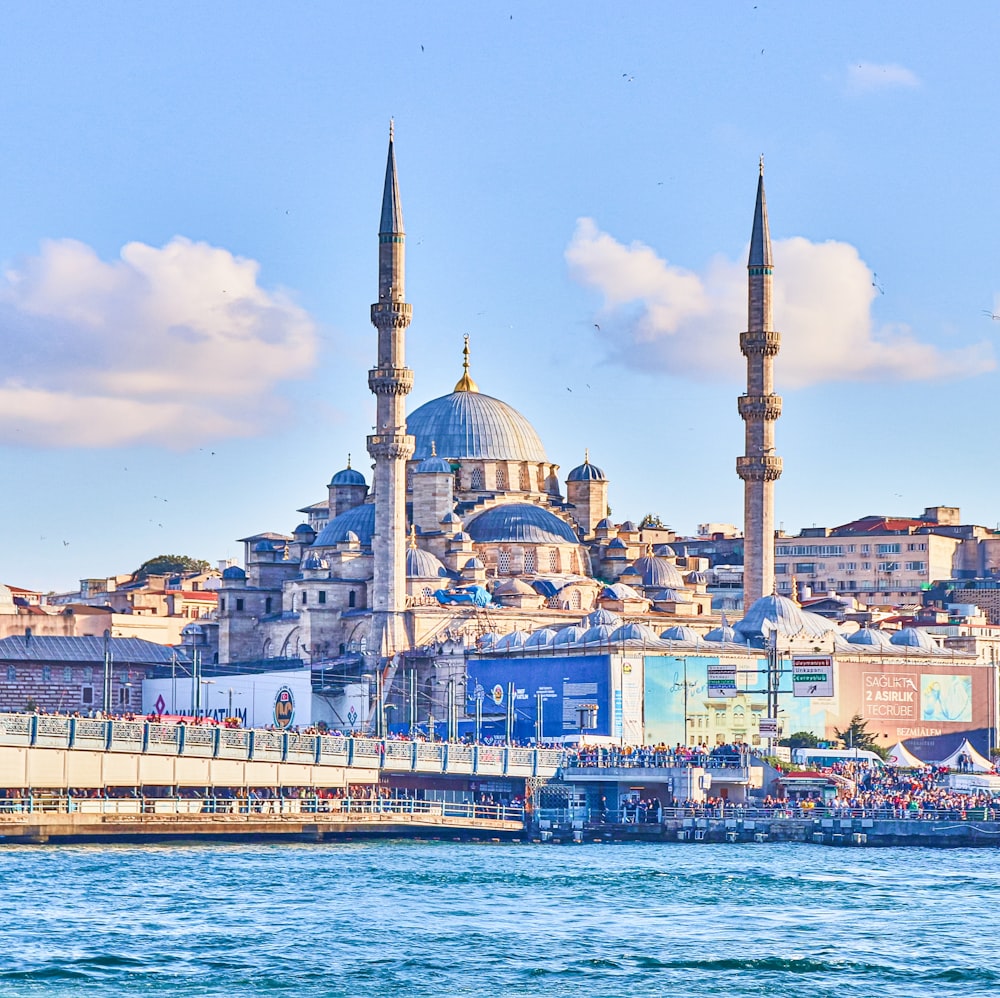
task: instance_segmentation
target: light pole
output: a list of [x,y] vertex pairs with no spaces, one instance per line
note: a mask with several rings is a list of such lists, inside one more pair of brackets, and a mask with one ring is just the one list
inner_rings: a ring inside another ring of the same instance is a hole
[[207,707],[209,699],[209,693],[208,686],[217,684],[214,679],[199,679],[199,685],[205,687],[204,694],[204,706],[202,706],[201,697],[199,697],[199,702],[198,706],[203,715],[207,711]]
[[233,718],[233,699],[234,695],[238,696],[243,695],[241,691],[237,691],[231,686],[227,689],[228,697],[228,709],[227,718]]
[[540,746],[543,739],[543,717],[544,697],[542,691],[540,690],[536,692],[536,748]]

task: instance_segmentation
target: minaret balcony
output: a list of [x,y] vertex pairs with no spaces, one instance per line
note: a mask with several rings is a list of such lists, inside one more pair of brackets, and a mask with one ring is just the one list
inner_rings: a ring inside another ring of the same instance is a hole
[[413,370],[406,368],[386,368],[369,369],[368,380],[370,391],[377,395],[408,395],[412,390],[414,378]]
[[740,347],[743,354],[748,357],[753,356],[773,357],[779,353],[781,341],[781,333],[774,331],[762,330],[758,331],[741,332],[740,337]]
[[388,328],[405,328],[410,324],[412,317],[412,304],[402,301],[389,300],[375,303],[371,305],[371,322],[377,329]]
[[368,435],[367,440],[367,449],[370,456],[374,459],[407,460],[411,458],[415,450],[415,437],[402,433],[384,433],[386,434]]
[[741,417],[748,422],[774,421],[780,417],[782,409],[782,398],[775,394],[758,396],[754,395],[743,395],[738,398],[738,409]]
[[769,455],[762,455],[758,456],[737,456],[736,468],[738,476],[745,481],[774,481],[780,478],[783,468],[783,462],[780,457]]

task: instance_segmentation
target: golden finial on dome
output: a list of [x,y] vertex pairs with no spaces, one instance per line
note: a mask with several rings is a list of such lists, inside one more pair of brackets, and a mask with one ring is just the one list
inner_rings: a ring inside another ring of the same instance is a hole
[[585,449],[585,459],[584,463],[585,465],[589,465],[589,447]]
[[436,457],[436,441],[432,440],[431,443],[431,457]]
[[349,452],[347,460],[347,469],[350,470],[351,468],[351,455]]
[[470,354],[469,345],[469,334],[464,335],[463,364],[463,375],[456,385],[454,391],[457,392],[479,392],[478,386],[470,376],[469,371],[470,364],[469,359]]
[[411,526],[409,542],[409,547],[412,551],[417,549],[416,528],[415,524]]

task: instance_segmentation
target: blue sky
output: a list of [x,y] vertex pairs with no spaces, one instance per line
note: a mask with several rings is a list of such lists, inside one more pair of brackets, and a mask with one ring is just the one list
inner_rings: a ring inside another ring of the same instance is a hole
[[743,496],[733,465],[742,448],[738,335],[745,324],[745,263],[759,156],[763,153],[776,269],[776,324],[785,337],[775,376],[786,405],[776,436],[786,470],[777,490],[777,518],[789,531],[873,513],[915,514],[931,504],[961,505],[964,519],[994,525],[1000,518],[992,435],[997,391],[996,348],[1000,308],[996,99],[1000,67],[989,48],[1000,24],[995,4],[859,3],[759,3],[335,4],[320,3],[10,4],[0,7],[0,396],[4,583],[60,590],[82,578],[128,571],[153,554],[177,551],[213,560],[241,553],[234,539],[263,529],[291,530],[348,456],[367,472],[364,442],[375,408],[365,382],[376,344],[367,309],[376,292],[376,232],[389,116],[394,116],[408,247],[409,363],[417,375],[410,408],[450,391],[461,372],[462,334],[471,334],[473,373],[481,388],[522,410],[565,473],[589,451],[610,477],[616,519],[656,512],[683,533],[706,521],[740,522]]

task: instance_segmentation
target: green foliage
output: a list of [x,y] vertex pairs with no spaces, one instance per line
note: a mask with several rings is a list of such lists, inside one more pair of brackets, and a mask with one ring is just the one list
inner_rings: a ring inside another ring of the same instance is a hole
[[856,748],[863,750],[872,751],[884,758],[887,750],[877,745],[877,736],[868,730],[867,725],[863,720],[860,714],[855,714],[851,719],[848,727],[842,731],[835,728],[836,737],[841,741],[844,748]]
[[808,731],[799,731],[781,739],[778,744],[792,749],[817,747],[819,743],[819,737]]
[[659,515],[651,512],[647,512],[639,523],[639,528],[649,528],[668,529],[667,526]]
[[147,560],[132,574],[135,579],[142,579],[156,575],[167,575],[206,572],[210,567],[210,562],[183,555],[163,554]]

